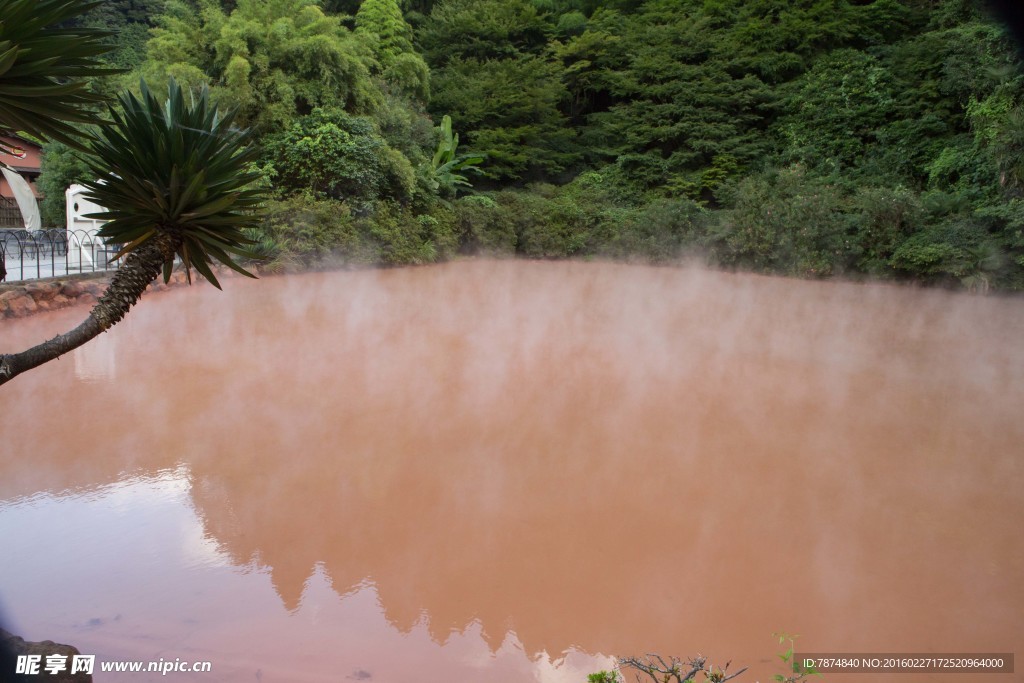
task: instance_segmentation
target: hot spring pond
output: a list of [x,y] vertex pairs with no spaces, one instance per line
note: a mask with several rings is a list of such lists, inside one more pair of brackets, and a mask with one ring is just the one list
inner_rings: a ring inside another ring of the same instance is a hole
[[[740,681],[766,681],[781,671],[773,632],[799,633],[798,650],[825,652],[1024,652],[1024,301],[920,290],[606,264],[467,261],[438,266],[227,281],[225,293],[203,286],[151,295],[109,334],[0,388],[0,599],[5,627],[29,639],[67,641],[98,660],[210,660],[209,674],[97,675],[96,680],[426,683],[579,682],[617,654],[700,654],[752,668]],[[85,308],[0,323],[2,350],[16,351],[77,324]],[[968,679],[917,673],[914,683]],[[828,676],[825,681],[865,681],[856,676]]]

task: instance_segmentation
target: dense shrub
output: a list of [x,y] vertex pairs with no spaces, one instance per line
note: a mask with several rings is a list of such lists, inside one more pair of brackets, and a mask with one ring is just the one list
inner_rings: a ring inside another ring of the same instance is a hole
[[265,269],[274,270],[302,267],[308,268],[341,261],[369,263],[375,256],[362,237],[347,205],[338,201],[318,199],[307,194],[299,194],[284,200],[270,202],[267,208],[266,218],[254,237],[260,244]]
[[282,133],[267,136],[264,142],[265,163],[276,186],[283,192],[308,192],[317,197],[344,200],[354,206],[360,206],[381,197],[409,199],[415,185],[415,173],[409,160],[402,154],[388,145],[369,118],[350,115],[341,110],[315,109],[312,114],[300,118]]
[[511,255],[515,253],[518,241],[515,224],[508,209],[498,204],[493,198],[483,195],[470,195],[455,202],[453,206],[458,228],[458,233],[462,250],[468,253],[491,255]]
[[601,212],[599,225],[595,232],[592,247],[596,254],[623,259],[640,258],[653,263],[671,262],[687,254],[701,252],[701,239],[707,217],[707,211],[691,200],[681,199],[660,199],[640,208],[608,208]]
[[266,221],[251,235],[257,242],[257,252],[265,259],[261,269],[272,271],[330,266],[340,264],[384,264],[389,265],[426,263],[449,258],[458,249],[457,219],[455,211],[438,205],[428,214],[416,214],[408,207],[392,201],[378,201],[363,214],[355,217],[346,203],[314,197],[307,193],[271,202],[267,208]]
[[434,215],[424,214],[417,216],[407,207],[394,202],[384,201],[376,203],[373,214],[357,219],[356,225],[371,249],[375,261],[384,265],[419,264],[432,262],[446,258],[453,254],[457,247],[454,215],[449,211],[439,208]]
[[718,261],[728,265],[809,277],[821,277],[848,271],[856,258],[858,250],[848,210],[848,203],[841,188],[823,179],[811,177],[798,167],[750,176],[733,185],[728,192],[729,208],[721,213],[721,221],[711,241]]
[[556,196],[553,186],[535,187],[532,192],[503,192],[498,194],[498,201],[505,206],[512,216],[516,226],[518,253],[533,258],[556,258],[570,256],[581,252],[586,246],[591,225],[588,214],[569,198]]
[[859,252],[857,266],[860,271],[873,276],[886,276],[892,273],[891,259],[897,247],[909,236],[921,228],[925,219],[920,200],[916,194],[905,188],[864,187],[858,190],[852,200],[853,222]]
[[987,252],[987,235],[983,228],[968,215],[947,217],[940,222],[914,234],[900,244],[890,260],[892,266],[903,273],[921,280],[937,283],[951,283],[997,266]]

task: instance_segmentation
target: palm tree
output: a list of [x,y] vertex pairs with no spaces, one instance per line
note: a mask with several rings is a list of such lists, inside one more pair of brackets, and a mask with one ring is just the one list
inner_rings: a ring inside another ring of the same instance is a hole
[[219,288],[210,264],[214,259],[248,275],[229,255],[243,253],[248,241],[241,231],[253,222],[251,212],[262,199],[249,185],[255,179],[244,170],[255,152],[248,147],[248,134],[231,128],[233,114],[222,116],[210,105],[207,92],[188,98],[176,83],[170,83],[166,102],[155,97],[143,82],[141,99],[129,94],[120,96],[120,110],[109,109],[113,124],[105,126],[91,144],[82,144],[82,135],[74,124],[96,122],[95,106],[104,100],[88,89],[88,79],[120,71],[105,67],[100,57],[111,49],[108,31],[86,27],[67,27],[68,22],[103,3],[72,0],[0,0],[0,129],[63,142],[90,155],[86,160],[98,179],[89,184],[91,199],[107,209],[96,217],[109,221],[100,233],[111,242],[124,245],[118,255],[125,258],[102,297],[81,326],[18,354],[0,355],[0,384],[83,344],[120,321],[162,270],[168,280],[175,257],[181,258],[190,282],[192,266]]
[[162,269],[167,280],[175,257],[179,257],[191,282],[191,266],[219,287],[210,265],[214,259],[245,273],[228,255],[241,253],[248,242],[241,231],[253,221],[250,212],[261,199],[248,185],[254,178],[244,170],[254,154],[246,133],[231,128],[231,115],[221,117],[210,105],[207,93],[187,98],[175,82],[170,84],[166,101],[162,101],[142,84],[141,98],[128,94],[120,96],[121,110],[110,109],[111,120],[89,144],[74,124],[96,123],[95,106],[103,99],[88,89],[88,79],[119,72],[105,67],[99,57],[110,50],[109,32],[90,28],[60,28],[101,3],[70,0],[0,0],[0,131],[7,129],[67,143],[89,154],[87,161],[97,180],[89,184],[91,199],[107,209],[97,217],[109,220],[100,233],[112,243],[125,245],[118,256],[126,256],[109,287],[80,327],[20,353],[0,354],[0,385],[81,345],[120,321]]
[[165,101],[155,96],[143,81],[140,98],[128,92],[120,96],[120,109],[109,108],[112,125],[101,128],[86,160],[97,179],[88,183],[88,198],[107,210],[89,216],[108,221],[99,233],[111,243],[124,245],[116,257],[126,257],[104,293],[81,326],[18,354],[0,355],[0,384],[83,344],[120,321],[162,271],[166,282],[176,257],[180,258],[190,281],[192,267],[219,288],[211,263],[216,260],[250,277],[255,277],[236,264],[230,255],[248,255],[245,248],[251,242],[241,231],[256,222],[254,210],[263,199],[253,182],[258,178],[245,170],[257,152],[249,143],[249,133],[232,128],[233,112],[222,116],[210,103],[206,90],[190,97],[172,80]]

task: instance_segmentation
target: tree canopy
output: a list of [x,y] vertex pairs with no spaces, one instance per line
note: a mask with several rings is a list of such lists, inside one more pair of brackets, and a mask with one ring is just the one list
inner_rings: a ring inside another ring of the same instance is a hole
[[[239,121],[254,128],[265,151],[259,162],[263,177],[281,201],[344,202],[351,216],[409,217],[409,230],[418,234],[424,225],[455,227],[466,251],[499,244],[515,253],[640,255],[660,260],[692,252],[720,265],[818,277],[836,274],[907,279],[953,286],[1024,288],[1024,197],[1024,83],[1019,56],[1006,30],[972,0],[330,0],[173,0],[157,8],[141,0],[120,0],[133,27],[154,27],[136,71],[159,83],[171,77],[191,86],[207,85],[216,104],[239,107]],[[454,204],[451,182],[439,182],[433,156],[444,139],[443,120],[459,136],[462,157],[483,159]],[[64,149],[51,145],[44,182],[57,186],[83,172]],[[114,25],[102,12],[94,25]]]

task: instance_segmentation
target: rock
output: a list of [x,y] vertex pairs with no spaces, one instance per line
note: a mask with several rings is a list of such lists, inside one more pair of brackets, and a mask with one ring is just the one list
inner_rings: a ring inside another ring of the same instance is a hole
[[84,292],[75,300],[79,303],[88,304],[94,304],[98,298],[92,294],[88,292]]
[[70,281],[62,283],[60,290],[60,294],[69,298],[74,298],[79,296],[84,290],[80,281]]
[[30,295],[26,294],[20,297],[7,300],[11,317],[22,317],[30,314],[36,312],[39,308],[37,304]]
[[33,283],[25,286],[29,295],[37,302],[46,301],[53,298],[59,292],[59,286],[54,284],[38,283]]
[[4,301],[8,302],[15,299],[23,297],[27,292],[26,287],[18,287],[13,289],[0,293],[0,301]]
[[[0,645],[4,651],[0,660],[14,660],[1,662],[3,667],[2,680],[23,681],[46,681],[52,683],[92,683],[93,675],[84,672],[70,673],[74,657],[81,655],[80,651],[73,646],[55,643],[52,641],[30,642],[0,629]],[[39,657],[39,673],[35,675],[27,675],[19,679],[13,676],[18,656]],[[64,662],[64,670],[51,673],[45,669],[49,656],[54,664]]]
[[62,307],[68,305],[70,299],[62,294],[57,294],[50,302],[56,307]]

